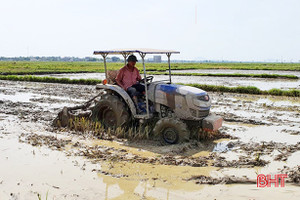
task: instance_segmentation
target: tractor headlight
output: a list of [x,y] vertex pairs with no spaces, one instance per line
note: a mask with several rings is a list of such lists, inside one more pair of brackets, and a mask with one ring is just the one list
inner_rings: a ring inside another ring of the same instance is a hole
[[195,96],[193,99],[193,104],[198,107],[207,108],[211,106],[210,103],[210,97],[206,94],[207,95]]
[[196,98],[202,101],[209,101],[209,96],[208,95],[202,95],[204,96],[199,96]]

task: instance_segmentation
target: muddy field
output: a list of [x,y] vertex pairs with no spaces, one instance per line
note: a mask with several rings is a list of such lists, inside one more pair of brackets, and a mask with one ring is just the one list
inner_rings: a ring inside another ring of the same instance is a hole
[[[52,121],[63,106],[69,106],[81,104],[97,94],[94,86],[86,86],[21,82],[0,81],[0,195],[0,199],[38,199],[38,194],[44,199],[77,199],[257,199],[263,199],[267,196],[274,199],[297,199],[300,195],[300,174],[299,169],[300,161],[300,98],[262,96],[221,93],[210,93],[213,106],[211,111],[222,116],[225,120],[224,125],[214,139],[203,141],[192,140],[188,143],[178,145],[162,146],[159,142],[151,140],[129,140],[122,138],[109,137],[105,140],[99,139],[91,134],[53,128]],[[285,172],[289,175],[284,188],[257,188],[256,183],[257,174],[276,174]]]

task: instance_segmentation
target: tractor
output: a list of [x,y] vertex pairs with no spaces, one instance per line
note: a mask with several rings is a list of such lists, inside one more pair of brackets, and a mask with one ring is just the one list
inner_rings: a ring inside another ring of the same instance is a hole
[[[196,130],[217,131],[222,125],[223,118],[210,113],[211,104],[211,100],[207,92],[194,87],[176,84],[172,83],[171,66],[170,58],[172,54],[179,54],[179,51],[150,49],[113,49],[115,50],[94,51],[94,55],[100,55],[103,57],[106,79],[100,84],[96,85],[96,89],[101,91],[100,99],[96,103],[91,109],[91,118],[102,122],[105,127],[114,129],[120,127],[124,127],[128,126],[130,122],[134,121],[140,123],[146,123],[150,121],[154,122],[153,134],[159,136],[165,143],[170,144],[180,143],[189,140],[192,132]],[[141,58],[143,67],[143,72],[144,78],[140,81],[145,87],[145,95],[139,99],[139,107],[145,111],[138,114],[136,106],[127,92],[115,83],[115,78],[118,71],[108,71],[106,61],[108,55],[122,55],[124,58],[125,66],[127,57],[132,54],[139,54]],[[147,76],[145,61],[145,56],[151,54],[162,54],[166,55],[168,60],[169,78],[165,80],[154,81],[154,76]]]

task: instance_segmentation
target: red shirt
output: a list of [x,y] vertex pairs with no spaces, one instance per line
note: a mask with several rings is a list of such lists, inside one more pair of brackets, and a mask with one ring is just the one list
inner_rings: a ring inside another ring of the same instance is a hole
[[132,86],[133,85],[137,83],[137,81],[141,80],[141,77],[139,71],[136,67],[133,67],[132,72],[126,64],[124,67],[120,69],[117,75],[116,80],[117,80],[122,84],[121,87],[123,86],[127,91],[127,88]]

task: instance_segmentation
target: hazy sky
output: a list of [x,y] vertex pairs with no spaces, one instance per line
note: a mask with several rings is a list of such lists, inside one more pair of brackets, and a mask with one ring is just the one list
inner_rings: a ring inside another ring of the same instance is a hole
[[176,59],[205,59],[255,61],[273,60],[300,61],[300,0],[138,0],[29,0],[0,0],[0,56],[76,56],[80,57],[91,56],[94,50],[141,47],[179,50],[181,54],[172,57]]

